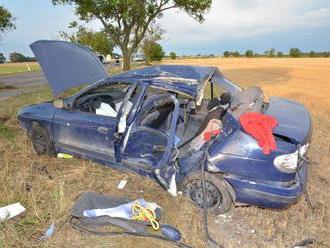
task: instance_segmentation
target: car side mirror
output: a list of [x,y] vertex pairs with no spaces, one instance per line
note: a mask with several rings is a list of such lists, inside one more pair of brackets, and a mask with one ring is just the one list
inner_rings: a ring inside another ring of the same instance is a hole
[[64,107],[64,103],[63,99],[54,99],[53,102],[53,106],[57,108],[63,109]]

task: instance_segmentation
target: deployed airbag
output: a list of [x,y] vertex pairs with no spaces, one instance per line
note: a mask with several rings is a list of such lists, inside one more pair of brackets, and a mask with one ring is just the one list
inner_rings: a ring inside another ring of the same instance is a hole
[[96,109],[96,114],[99,115],[107,116],[112,117],[116,117],[117,115],[117,113],[109,104],[105,103],[102,102],[99,108]]

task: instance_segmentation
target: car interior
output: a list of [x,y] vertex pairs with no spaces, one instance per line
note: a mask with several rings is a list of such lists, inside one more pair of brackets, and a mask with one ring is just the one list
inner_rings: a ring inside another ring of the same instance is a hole
[[[112,85],[98,89],[88,92],[79,98],[74,105],[74,109],[78,111],[100,115],[105,116],[117,118],[117,114],[122,104],[130,85],[131,84],[117,83],[119,84]],[[131,101],[133,101],[135,100],[134,96],[137,94],[133,94]],[[131,108],[133,105],[133,103],[131,102],[130,106]]]
[[[196,107],[195,102],[190,98],[174,92],[166,92],[174,95],[179,100],[180,106],[180,113],[176,130],[176,146],[182,154],[190,149],[189,143],[200,143],[194,148],[198,149],[198,147],[204,143],[204,139],[197,139],[203,132],[208,131],[213,128],[221,129],[221,119],[228,108],[230,98],[228,98],[226,103],[220,102],[212,108],[222,105],[221,110],[216,116],[213,111],[210,111],[210,103],[217,99],[219,101],[217,96],[213,99],[203,99],[201,105]],[[153,109],[147,114],[141,123],[141,126],[145,126],[149,128],[155,129],[166,133],[170,126],[172,112],[174,108],[174,104],[167,104]],[[218,127],[213,127],[207,125],[214,118],[219,120]],[[159,93],[152,88],[148,93],[149,96]],[[227,96],[229,93],[223,93]],[[161,91],[164,95],[164,90]]]
[[[210,103],[217,102],[217,108],[221,105],[219,101],[223,96],[219,97],[220,91],[203,92],[207,96],[201,102],[200,106],[197,106],[190,96],[157,88],[149,87],[148,91],[145,97],[147,99],[154,95],[173,94],[179,102],[180,106],[179,113],[179,117],[176,130],[176,146],[182,155],[193,148],[197,149],[204,144],[203,133],[215,129],[222,129],[221,119],[227,109],[224,105],[229,105],[230,96],[227,103],[223,104],[221,111],[215,115],[210,108]],[[174,103],[167,103],[155,107],[145,114],[140,124],[140,127],[131,134],[127,143],[127,149],[130,155],[141,160],[137,164],[146,165],[155,165],[160,159],[164,151],[166,144],[174,107]],[[87,93],[79,98],[76,102],[75,107],[77,111],[112,117],[116,117],[120,107],[121,106],[129,88],[129,84],[119,83],[118,84],[100,88]],[[130,99],[132,108],[138,94],[134,93]],[[217,125],[208,125],[212,119],[218,119]],[[206,90],[210,90],[209,85]]]

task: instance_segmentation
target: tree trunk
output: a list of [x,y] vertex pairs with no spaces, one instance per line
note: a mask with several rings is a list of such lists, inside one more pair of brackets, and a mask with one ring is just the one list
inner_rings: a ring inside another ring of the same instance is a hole
[[123,70],[125,71],[130,70],[131,64],[131,57],[130,53],[126,52],[123,51]]

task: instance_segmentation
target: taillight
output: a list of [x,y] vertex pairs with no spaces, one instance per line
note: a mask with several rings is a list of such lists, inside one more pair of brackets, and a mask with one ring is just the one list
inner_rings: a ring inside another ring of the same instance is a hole
[[287,173],[292,173],[296,171],[299,161],[299,156],[303,157],[307,151],[308,145],[310,144],[305,144],[305,145],[301,147],[296,151],[293,153],[286,154],[278,156],[274,159],[274,164],[277,169],[282,172]]

